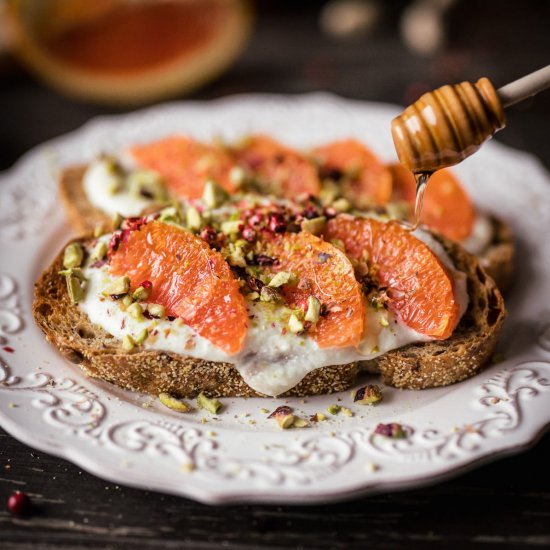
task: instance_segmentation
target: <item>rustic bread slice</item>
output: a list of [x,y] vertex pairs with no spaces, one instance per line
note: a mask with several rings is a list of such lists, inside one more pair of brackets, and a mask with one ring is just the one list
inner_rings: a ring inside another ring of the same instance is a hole
[[487,248],[478,256],[481,264],[489,275],[495,282],[503,294],[512,286],[514,271],[514,263],[515,247],[511,228],[502,220],[491,215],[490,220],[493,230],[493,237],[491,242]]
[[[66,358],[81,367],[88,375],[106,380],[126,389],[154,394],[167,392],[176,396],[192,397],[203,391],[211,396],[256,396],[260,395],[248,386],[232,364],[207,361],[173,353],[139,349],[134,352],[124,352],[121,342],[90,322],[87,316],[70,301],[64,278],[57,273],[62,269],[63,254],[61,253],[41,276],[35,286],[34,317],[50,342],[57,347]],[[350,387],[355,381],[358,370],[356,362],[351,364],[325,367],[307,375],[300,383],[285,395],[303,396],[342,391]],[[73,242],[83,242],[87,239],[77,239]]]
[[[69,300],[64,278],[57,273],[63,267],[61,253],[37,281],[35,289],[34,317],[48,339],[71,361],[78,364],[88,375],[106,380],[126,389],[154,394],[165,392],[184,397],[192,397],[202,391],[212,396],[256,396],[260,395],[248,386],[231,364],[212,362],[167,352],[140,349],[130,352],[124,351],[120,341],[91,323],[86,315]],[[362,364],[362,369],[372,372],[380,372],[386,383],[403,388],[419,389],[450,384],[471,376],[481,369],[493,353],[505,314],[504,304],[499,290],[480,265],[477,259],[452,242],[442,238],[441,242],[459,269],[467,274],[470,303],[468,309],[451,337],[447,340],[409,345]],[[304,396],[342,391],[356,383],[359,368],[357,363],[320,368],[310,373],[296,386],[283,395]]]
[[[83,165],[70,167],[63,171],[60,177],[60,194],[71,225],[79,234],[91,233],[98,226],[109,227],[112,221],[110,217],[89,202],[83,187],[83,177],[87,167]],[[501,220],[492,216],[490,220],[493,227],[493,238],[491,243],[479,257],[484,268],[495,281],[501,292],[505,292],[512,283],[513,267],[514,245],[510,228]]]

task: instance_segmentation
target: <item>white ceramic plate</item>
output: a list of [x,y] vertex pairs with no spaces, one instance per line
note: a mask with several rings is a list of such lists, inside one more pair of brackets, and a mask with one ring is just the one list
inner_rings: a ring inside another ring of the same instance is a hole
[[[88,160],[101,152],[179,131],[206,140],[218,134],[231,141],[251,131],[264,131],[292,145],[304,147],[341,137],[354,136],[365,141],[386,161],[394,157],[388,124],[399,109],[390,106],[349,101],[322,94],[298,97],[242,96],[211,102],[189,102],[164,105],[128,115],[96,119],[79,130],[29,152],[0,182],[0,419],[4,428],[24,443],[72,461],[88,471],[113,482],[182,495],[209,503],[247,502],[322,503],[370,493],[431,483],[476,464],[524,447],[535,441],[550,421],[550,179],[535,158],[492,142],[456,169],[478,205],[509,220],[518,239],[518,280],[508,300],[509,315],[501,342],[502,360],[471,380],[447,388],[414,392],[384,388],[384,401],[376,407],[352,406],[348,393],[313,398],[284,400],[304,416],[325,410],[330,403],[340,403],[354,409],[355,417],[335,416],[308,429],[280,431],[259,409],[282,405],[281,399],[225,399],[224,412],[215,418],[200,413],[181,415],[164,409],[148,396],[129,393],[86,377],[48,345],[31,319],[33,281],[71,235],[56,194],[55,173],[63,166]],[[395,441],[372,433],[378,422],[400,422],[408,428],[409,438]]]

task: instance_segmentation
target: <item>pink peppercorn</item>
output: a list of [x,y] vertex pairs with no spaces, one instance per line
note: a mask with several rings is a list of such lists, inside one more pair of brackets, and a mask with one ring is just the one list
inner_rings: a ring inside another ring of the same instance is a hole
[[256,239],[256,232],[250,227],[244,227],[242,230],[242,237],[247,241],[251,243],[255,241]]
[[278,233],[286,231],[286,223],[282,214],[277,213],[269,215],[268,227],[271,232]]
[[8,509],[12,514],[19,515],[25,515],[29,513],[31,509],[32,505],[31,500],[28,495],[19,491],[15,491],[9,498],[7,504]]

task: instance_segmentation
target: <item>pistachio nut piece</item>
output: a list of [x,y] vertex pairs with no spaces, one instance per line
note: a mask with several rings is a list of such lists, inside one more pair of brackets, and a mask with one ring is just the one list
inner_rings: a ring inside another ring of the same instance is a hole
[[81,244],[76,242],[71,243],[65,248],[63,258],[63,267],[66,269],[76,268],[81,266],[84,258],[84,250]]

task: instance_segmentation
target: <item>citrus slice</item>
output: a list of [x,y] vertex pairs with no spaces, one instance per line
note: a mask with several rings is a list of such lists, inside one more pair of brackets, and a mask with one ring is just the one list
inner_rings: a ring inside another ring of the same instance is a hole
[[388,305],[398,316],[406,326],[424,335],[438,339],[445,339],[451,335],[458,320],[459,308],[454,296],[453,283],[445,268],[436,255],[429,247],[395,222],[385,223],[372,219],[358,218],[342,215],[329,221],[326,227],[325,236],[328,240],[337,239],[343,242],[348,256],[357,261],[366,261],[370,276],[374,278],[380,287],[386,288],[389,300]]
[[111,256],[111,274],[121,276],[126,275],[130,277],[132,289],[136,288],[144,281],[150,281],[153,289],[147,301],[163,305],[168,316],[179,317],[199,334],[226,352],[232,354],[237,353],[242,347],[248,324],[247,310],[244,299],[239,291],[239,285],[228,265],[219,253],[213,250],[199,237],[173,226],[154,221],[127,233]]
[[202,143],[185,136],[177,136],[173,135],[151,143],[132,147],[130,152],[140,166],[158,172],[165,180],[169,189],[180,197],[195,199],[201,197],[207,180],[213,179],[229,192],[235,191],[235,185],[231,183],[230,172],[233,165],[233,160],[230,154],[220,146]]
[[305,156],[265,135],[258,134],[248,137],[243,145],[237,152],[238,162],[250,171],[266,191],[275,195],[291,198],[301,194],[318,195],[320,190],[319,180],[315,168]]
[[[468,196],[455,176],[449,170],[443,169],[434,173],[429,180],[424,200],[420,222],[454,241],[461,241],[469,237],[473,229],[476,215],[474,207]],[[403,200],[414,206],[416,193],[416,184],[413,174],[402,165],[397,163],[388,166],[392,176],[393,186],[393,195],[392,200]]]
[[281,234],[265,243],[266,254],[279,261],[271,268],[274,272],[284,271],[292,273],[300,279],[296,285],[285,285],[283,292],[286,302],[292,307],[300,307],[307,303],[309,296],[315,296],[322,304],[324,311],[319,320],[309,331],[321,348],[356,346],[360,343],[364,330],[365,318],[364,301],[360,286],[355,277],[353,266],[347,257],[336,247],[309,233],[303,232]]
[[250,33],[251,19],[248,3],[243,0],[167,0],[160,2],[132,2],[119,0],[50,0],[38,3],[34,0],[20,0],[9,4],[6,15],[7,30],[17,54],[27,66],[55,88],[72,96],[109,104],[135,104],[148,102],[190,91],[215,77],[231,64],[243,48]]
[[321,174],[335,175],[342,183],[342,191],[345,197],[352,202],[355,207],[362,208],[374,205],[384,204],[391,198],[391,176],[386,168],[376,156],[370,150],[357,140],[351,139],[336,141],[314,149],[313,153],[319,163]]

